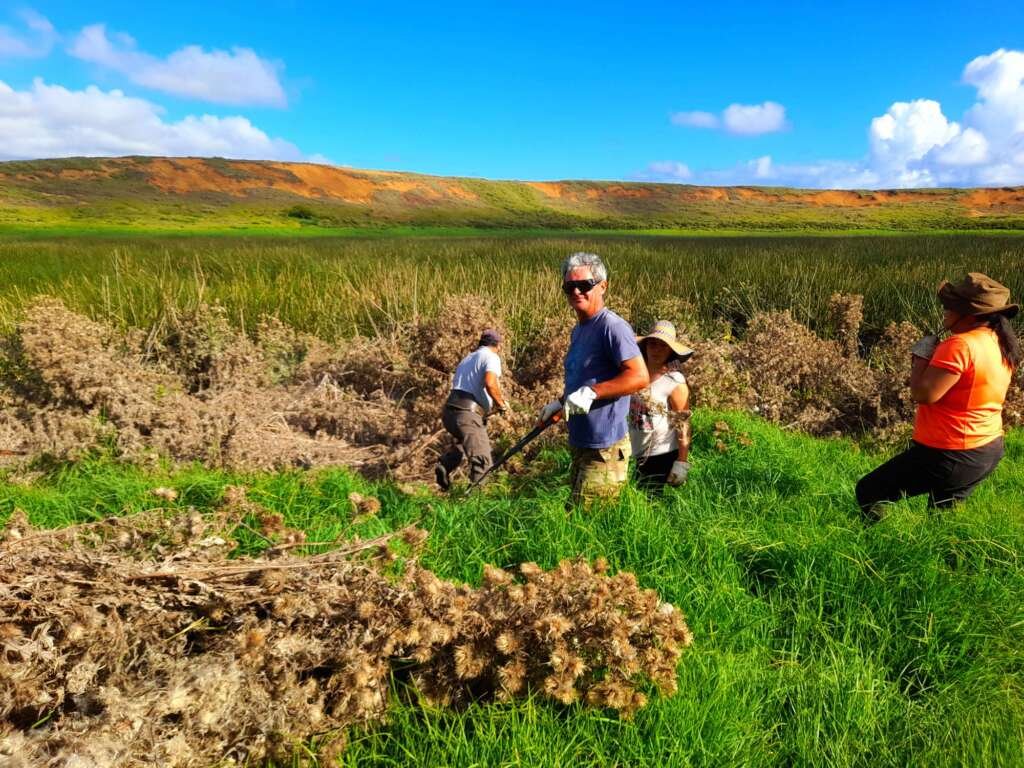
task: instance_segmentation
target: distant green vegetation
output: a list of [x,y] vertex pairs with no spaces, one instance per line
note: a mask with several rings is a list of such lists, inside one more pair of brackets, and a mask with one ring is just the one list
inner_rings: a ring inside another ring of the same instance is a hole
[[[685,612],[696,639],[679,666],[680,692],[672,698],[656,697],[630,722],[579,706],[564,707],[532,698],[504,704],[478,703],[461,712],[429,708],[396,680],[394,692],[400,703],[388,722],[351,733],[342,764],[356,766],[745,766],[943,767],[1019,765],[1024,730],[1024,435],[1010,435],[1007,459],[966,505],[955,510],[929,514],[920,500],[898,504],[884,523],[865,528],[854,509],[852,486],[858,476],[881,460],[846,441],[794,436],[754,418],[697,411],[690,484],[652,502],[632,490],[615,506],[599,506],[590,513],[564,513],[568,456],[559,450],[537,456],[530,476],[501,477],[467,502],[403,493],[391,484],[372,485],[345,471],[230,476],[196,467],[145,471],[101,459],[51,471],[31,486],[0,483],[0,523],[18,506],[37,525],[58,526],[151,508],[150,488],[169,485],[181,493],[174,506],[213,510],[227,484],[246,484],[251,499],[277,512],[321,542],[341,533],[369,536],[415,521],[432,531],[423,563],[444,577],[479,583],[484,562],[510,567],[531,559],[548,568],[567,556],[607,557],[614,570],[627,570]],[[379,518],[352,524],[346,496],[352,490],[379,495],[383,506]],[[715,448],[714,423],[724,419],[731,425],[724,452]]]
[[[502,182],[478,182],[487,186],[475,207],[459,204],[410,206],[382,198],[370,206],[338,202],[310,201],[295,204],[294,198],[271,195],[269,200],[235,200],[200,194],[169,198],[137,197],[129,190],[75,204],[43,206],[23,192],[3,189],[0,180],[0,231],[55,230],[152,233],[180,232],[197,234],[238,231],[277,233],[318,230],[325,234],[353,228],[469,228],[477,230],[538,230],[582,232],[606,230],[694,232],[728,230],[749,232],[820,233],[866,230],[901,233],[944,231],[1024,231],[1024,213],[993,213],[981,218],[968,218],[961,206],[948,200],[927,205],[908,203],[867,208],[817,207],[795,203],[722,203],[662,204],[649,209],[641,205],[604,210],[597,206],[580,209],[546,206],[531,188],[502,188]],[[304,208],[302,217],[294,213]]]
[[263,314],[277,315],[286,323],[329,339],[364,333],[400,331],[416,318],[434,314],[446,295],[478,292],[506,315],[523,344],[538,331],[545,318],[564,312],[557,270],[563,256],[581,248],[605,255],[611,269],[610,303],[624,312],[667,296],[682,301],[686,321],[707,325],[723,320],[737,330],[758,310],[790,308],[798,319],[823,330],[827,303],[833,291],[865,295],[865,333],[875,334],[893,320],[911,320],[924,328],[938,318],[934,290],[942,278],[980,269],[1007,283],[1016,297],[1024,294],[1024,239],[1011,235],[969,235],[864,237],[646,237],[609,235],[598,237],[434,237],[255,238],[237,237],[37,237],[0,239],[0,323],[9,324],[28,298],[41,292],[59,296],[72,308],[128,326],[148,328],[168,311],[205,302],[221,302],[239,325],[251,324]]

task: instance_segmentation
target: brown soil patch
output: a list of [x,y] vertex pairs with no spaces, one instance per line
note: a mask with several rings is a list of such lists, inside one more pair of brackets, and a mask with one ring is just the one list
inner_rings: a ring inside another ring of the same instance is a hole
[[765,202],[778,202],[780,199],[778,195],[769,194],[755,188],[745,187],[736,187],[729,190],[738,198],[742,200],[751,200]]
[[62,169],[56,172],[45,172],[39,175],[33,174],[17,174],[14,178],[21,181],[37,181],[41,175],[47,178],[57,178],[62,180],[83,181],[93,181],[101,179],[111,178],[114,174],[114,168],[110,166],[106,165],[99,169],[81,170],[83,169]]
[[909,191],[884,191],[860,192],[849,190],[799,191],[787,190],[774,194],[751,188],[737,187],[730,190],[740,199],[771,203],[786,202],[811,205],[821,207],[860,208],[865,207],[875,207],[888,204],[933,201],[937,198],[932,194]]
[[729,201],[729,191],[727,188],[713,187],[688,187],[682,189],[678,196],[681,200],[688,201]]
[[526,185],[540,191],[547,196],[553,198],[562,198],[564,193],[564,185],[556,182],[526,182]]
[[284,163],[238,163],[232,166],[248,175],[241,177],[224,174],[205,161],[197,158],[161,159],[148,161],[144,168],[148,175],[150,184],[163,191],[184,194],[200,192],[214,192],[242,197],[259,190],[274,189],[309,198],[333,198],[355,203],[369,203],[378,187],[372,180],[331,167],[312,164]]
[[456,183],[434,184],[432,179],[419,179],[398,174],[364,174],[329,166],[301,163],[272,163],[238,162],[232,164],[232,168],[240,172],[239,176],[224,174],[216,167],[199,158],[167,159],[160,158],[147,161],[143,168],[151,185],[163,191],[179,194],[213,192],[241,197],[263,190],[272,189],[311,199],[324,198],[359,204],[371,204],[377,192],[391,190],[430,201],[440,201],[449,196],[472,201],[477,197]]
[[390,190],[396,191],[405,195],[411,195],[420,199],[433,200],[443,199],[445,196],[437,189],[431,186],[418,182],[402,179],[397,180],[390,180],[380,184],[380,188]]
[[378,186],[373,180],[346,172],[341,169],[321,165],[292,163],[286,164],[274,164],[300,178],[301,184],[285,184],[273,185],[277,188],[307,197],[329,197],[355,203],[371,203]]
[[585,194],[587,199],[593,200],[605,198],[638,199],[649,198],[654,194],[654,190],[648,187],[638,186],[616,185],[608,185],[608,186],[597,188],[588,188]]
[[448,182],[441,185],[447,195],[454,198],[467,201],[477,201],[479,198],[477,194],[467,189],[457,182]]
[[1012,189],[980,189],[972,191],[961,198],[961,202],[966,206],[974,209],[989,208],[1018,211],[1024,210],[1024,189],[1020,188]]
[[248,188],[243,182],[226,176],[214,170],[201,160],[193,159],[178,159],[174,160],[159,158],[148,161],[144,167],[151,185],[163,191],[179,194],[194,192],[219,192],[236,196],[243,196]]
[[871,196],[864,196],[854,192],[837,190],[830,190],[805,196],[803,200],[817,206],[860,207],[869,207],[878,204]]

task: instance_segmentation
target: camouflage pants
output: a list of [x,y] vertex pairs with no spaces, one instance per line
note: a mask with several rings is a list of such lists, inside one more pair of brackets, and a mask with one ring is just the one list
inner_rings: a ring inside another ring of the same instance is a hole
[[585,506],[596,498],[613,499],[617,497],[627,479],[628,459],[630,452],[630,444],[628,435],[619,442],[607,448],[598,449],[570,447],[572,458],[570,477],[572,491],[570,503],[575,504],[582,502]]

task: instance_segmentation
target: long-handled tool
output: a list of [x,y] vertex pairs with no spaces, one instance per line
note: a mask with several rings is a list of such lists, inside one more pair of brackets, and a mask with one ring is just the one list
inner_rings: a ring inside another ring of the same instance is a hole
[[515,455],[522,451],[525,447],[549,427],[561,419],[562,411],[558,411],[546,421],[536,426],[512,446],[479,477],[468,486],[464,495],[468,496],[489,474],[499,468]]

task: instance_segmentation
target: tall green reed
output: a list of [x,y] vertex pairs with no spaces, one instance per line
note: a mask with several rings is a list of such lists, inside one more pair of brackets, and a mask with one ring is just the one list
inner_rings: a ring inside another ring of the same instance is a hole
[[0,325],[10,325],[25,302],[40,292],[59,296],[72,307],[125,326],[150,327],[167,314],[205,302],[222,302],[236,322],[247,327],[268,313],[296,327],[329,338],[398,332],[416,319],[436,313],[445,296],[455,293],[479,293],[505,314],[516,335],[533,335],[546,318],[566,310],[558,289],[560,260],[575,249],[599,252],[611,266],[610,304],[626,311],[665,296],[680,297],[691,307],[697,324],[724,319],[741,328],[756,311],[790,309],[797,319],[823,331],[828,300],[833,291],[865,295],[865,330],[875,334],[891,321],[909,320],[923,327],[934,325],[937,315],[934,291],[940,280],[968,270],[982,270],[1007,283],[1016,296],[1024,290],[1024,240],[1009,236],[949,235],[945,236],[788,238],[778,237],[684,238],[647,237],[533,238],[391,238],[363,239],[176,238],[8,240],[0,242]]

